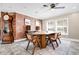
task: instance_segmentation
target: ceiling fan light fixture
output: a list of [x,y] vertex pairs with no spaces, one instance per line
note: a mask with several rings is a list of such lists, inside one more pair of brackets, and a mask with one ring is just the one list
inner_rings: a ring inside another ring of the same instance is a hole
[[54,11],[54,9],[49,9],[52,11]]

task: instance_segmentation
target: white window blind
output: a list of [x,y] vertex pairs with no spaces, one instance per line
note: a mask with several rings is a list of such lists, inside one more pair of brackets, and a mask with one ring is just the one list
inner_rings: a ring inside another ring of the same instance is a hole
[[68,35],[68,17],[64,17],[66,18],[55,19],[57,20],[51,20],[47,21],[47,31],[52,32],[61,32],[62,35]]

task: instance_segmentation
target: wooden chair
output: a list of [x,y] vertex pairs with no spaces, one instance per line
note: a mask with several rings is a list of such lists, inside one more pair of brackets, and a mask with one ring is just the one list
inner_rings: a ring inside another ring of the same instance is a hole
[[61,42],[60,37],[61,39],[61,33],[58,33],[57,36],[58,39],[61,44]]
[[32,42],[34,46],[33,48],[32,55],[34,54],[35,50],[36,47],[40,46],[40,42],[38,36],[33,36],[29,34],[26,34],[28,40],[28,44],[26,48],[27,51],[30,43],[31,42]]
[[[57,40],[57,33],[51,33],[51,35],[50,33],[48,37],[50,38],[48,40],[50,41],[50,45],[51,43],[53,48],[55,51],[55,48],[53,42],[56,42],[56,45],[59,46]],[[47,43],[48,43],[48,42],[47,41]]]

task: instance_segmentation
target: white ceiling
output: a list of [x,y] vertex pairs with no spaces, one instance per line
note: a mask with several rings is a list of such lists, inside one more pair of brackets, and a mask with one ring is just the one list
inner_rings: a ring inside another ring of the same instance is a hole
[[0,11],[11,12],[16,12],[27,15],[33,17],[40,19],[47,19],[51,17],[58,16],[60,15],[69,13],[79,11],[79,3],[60,3],[56,6],[62,7],[60,6],[65,6],[65,8],[63,9],[53,9],[51,12],[51,9],[46,7],[43,7],[44,4],[49,4],[47,3],[0,3]]

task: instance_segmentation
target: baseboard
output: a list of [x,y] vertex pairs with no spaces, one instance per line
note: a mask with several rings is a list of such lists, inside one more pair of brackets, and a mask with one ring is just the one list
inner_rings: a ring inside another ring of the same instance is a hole
[[79,42],[79,39],[67,38],[63,38],[63,39],[72,41]]
[[71,41],[74,41],[79,42],[79,39],[71,39]]
[[14,42],[18,42],[26,40],[26,38],[22,38],[24,39],[18,39],[14,40]]

